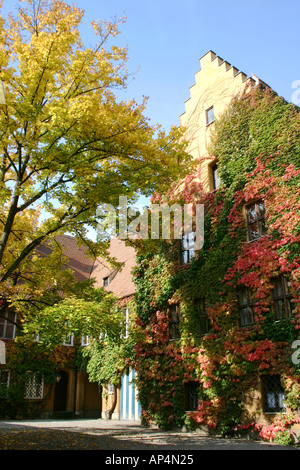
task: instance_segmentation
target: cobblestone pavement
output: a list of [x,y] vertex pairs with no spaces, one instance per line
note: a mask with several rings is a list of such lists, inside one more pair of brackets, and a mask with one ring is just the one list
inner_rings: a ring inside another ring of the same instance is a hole
[[196,433],[186,432],[165,432],[155,429],[144,428],[138,422],[118,421],[107,421],[99,419],[89,420],[81,419],[73,420],[45,420],[23,421],[0,421],[0,450],[101,450],[110,455],[111,451],[162,451],[175,452],[179,450],[184,451],[217,450],[300,450],[300,447],[293,447],[281,446],[257,441],[217,438],[219,437],[202,436]]

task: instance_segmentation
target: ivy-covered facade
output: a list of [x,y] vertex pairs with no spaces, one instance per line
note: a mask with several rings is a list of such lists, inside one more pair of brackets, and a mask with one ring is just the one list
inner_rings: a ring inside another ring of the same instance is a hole
[[[267,440],[290,444],[299,434],[300,368],[299,364],[300,294],[300,193],[300,114],[298,108],[279,97],[267,86],[255,83],[231,99],[227,107],[214,120],[206,155],[200,153],[195,173],[163,195],[155,195],[153,203],[204,205],[204,243],[201,250],[195,251],[191,240],[185,234],[182,240],[141,240],[137,243],[138,261],[134,274],[137,291],[135,299],[137,308],[137,341],[135,351],[137,382],[144,421],[166,428],[183,425],[193,429],[200,426],[223,435],[234,435],[246,431]],[[207,170],[212,172],[214,186],[207,191]],[[217,165],[218,181],[214,172]]]

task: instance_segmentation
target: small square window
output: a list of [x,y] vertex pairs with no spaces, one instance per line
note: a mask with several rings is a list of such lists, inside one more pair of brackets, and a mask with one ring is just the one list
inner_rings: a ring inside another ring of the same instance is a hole
[[109,277],[105,277],[104,279],[103,277],[103,287],[107,287],[109,284]]
[[81,345],[84,346],[88,346],[89,344],[89,336],[87,335],[83,335],[81,339]]
[[214,108],[213,106],[209,108],[206,111],[206,125],[208,125],[215,121],[214,114]]

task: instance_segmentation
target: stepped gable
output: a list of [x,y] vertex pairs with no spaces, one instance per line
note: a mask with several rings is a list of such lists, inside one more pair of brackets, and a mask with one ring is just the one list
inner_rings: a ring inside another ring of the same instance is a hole
[[[191,112],[194,105],[193,100],[194,97],[199,97],[199,92],[206,92],[204,93],[214,92],[213,88],[220,82],[225,83],[225,89],[227,81],[227,87],[234,89],[232,95],[233,97],[237,89],[243,89],[248,86],[252,87],[259,84],[265,87],[271,88],[267,84],[254,75],[249,77],[242,71],[217,55],[216,53],[210,50],[200,58],[200,70],[195,73],[195,84],[190,87],[190,98],[185,103],[185,111],[181,116],[182,125],[186,125],[184,123],[186,117],[185,115]],[[228,82],[232,82],[230,86]]]

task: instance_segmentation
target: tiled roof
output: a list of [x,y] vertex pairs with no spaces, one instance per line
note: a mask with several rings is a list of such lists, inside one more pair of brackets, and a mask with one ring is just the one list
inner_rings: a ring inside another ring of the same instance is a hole
[[111,292],[120,298],[129,296],[135,293],[135,286],[132,280],[131,272],[136,263],[136,256],[134,248],[126,246],[125,242],[119,239],[112,239],[110,245],[109,252],[110,256],[116,258],[117,261],[124,263],[123,267],[118,271],[113,267],[110,266],[106,260],[98,258],[95,263],[93,274],[93,276],[96,280],[96,287],[102,287],[104,278],[109,278],[109,285],[105,289]]
[[[109,278],[109,285],[104,288],[111,292],[119,298],[127,297],[135,293],[135,286],[133,282],[131,273],[132,269],[135,265],[135,259],[136,257],[134,248],[125,245],[125,242],[119,239],[112,239],[110,244],[109,255],[114,258],[119,262],[124,263],[123,267],[119,271],[108,264],[107,260],[100,258],[92,258],[87,254],[87,250],[85,246],[79,246],[75,238],[67,235],[56,236],[56,240],[61,247],[63,255],[68,259],[68,263],[64,266],[72,269],[76,278],[80,281],[86,280],[91,278],[95,279],[95,287],[102,287],[104,278]],[[44,245],[38,248],[41,255],[46,256],[50,253],[50,248]]]

